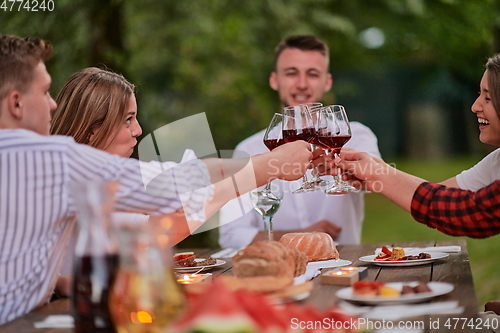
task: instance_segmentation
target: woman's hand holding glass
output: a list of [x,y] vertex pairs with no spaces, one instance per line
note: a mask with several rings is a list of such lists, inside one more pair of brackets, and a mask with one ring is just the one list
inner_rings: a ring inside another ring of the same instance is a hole
[[[320,145],[327,148],[333,153],[333,157],[337,159],[344,144],[350,140],[351,136],[351,131],[349,122],[344,107],[339,105],[331,105],[320,109],[319,114],[317,131],[318,135],[318,141]],[[334,177],[334,181],[331,187],[325,190],[325,194],[340,195],[350,193],[355,191],[356,189],[347,182],[343,181],[339,170],[337,167],[337,173]]]

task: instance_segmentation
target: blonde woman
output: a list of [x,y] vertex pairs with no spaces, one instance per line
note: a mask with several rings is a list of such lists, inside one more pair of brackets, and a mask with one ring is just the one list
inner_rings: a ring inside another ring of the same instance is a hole
[[[51,134],[70,136],[78,143],[85,144],[122,157],[130,157],[137,142],[137,137],[143,132],[137,120],[137,105],[135,95],[135,86],[129,82],[121,75],[107,70],[91,67],[77,72],[71,76],[62,88],[56,99],[58,107],[54,112],[51,124]],[[76,230],[60,270],[61,275],[57,289],[62,295],[68,295],[74,250],[77,234]],[[149,215],[124,213],[114,213],[113,218],[114,222],[128,222],[143,223],[149,220]],[[188,227],[183,212],[170,214],[178,228]],[[186,150],[182,161],[195,158],[194,152]],[[184,230],[180,230],[179,234],[185,234]]]
[[137,105],[134,92],[135,86],[126,80],[122,75],[98,68],[86,68],[72,75],[61,90],[56,99],[58,106],[53,115],[51,126],[51,134],[72,136],[76,142],[88,145],[122,157],[130,157],[137,142],[136,138],[143,133],[137,119]]

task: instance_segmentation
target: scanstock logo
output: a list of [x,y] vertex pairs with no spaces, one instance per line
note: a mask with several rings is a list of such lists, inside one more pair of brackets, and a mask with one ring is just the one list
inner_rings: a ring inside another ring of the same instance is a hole
[[[162,164],[153,164],[158,167],[155,173],[149,173],[141,172],[146,190],[151,193],[152,184],[162,181],[162,176],[174,173],[176,168],[185,168],[189,166],[189,162],[195,159],[216,158],[246,158],[250,161],[248,154],[242,151],[226,150],[217,150],[210,129],[205,113],[200,113],[165,125],[143,138],[138,145],[138,151],[139,159],[144,162],[158,161]],[[242,216],[253,209],[249,196],[248,193],[228,203],[234,213],[233,221]],[[177,186],[183,207],[194,190],[204,191],[200,188]],[[198,223],[196,227],[190,228],[191,234],[194,234],[218,227],[218,221],[211,221],[198,228]],[[234,187],[226,191],[233,191],[236,196],[238,184],[236,177],[232,177]],[[245,179],[244,182],[251,182],[256,183],[255,179]]]

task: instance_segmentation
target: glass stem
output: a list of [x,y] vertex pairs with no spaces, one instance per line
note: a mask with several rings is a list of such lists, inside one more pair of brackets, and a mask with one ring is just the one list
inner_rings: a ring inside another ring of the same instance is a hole
[[336,167],[337,173],[334,177],[333,175],[334,184],[339,185],[341,180],[340,169],[341,168]]
[[268,182],[263,189],[262,192],[267,194],[271,193],[271,182]]
[[[336,185],[340,185],[341,181],[342,178],[340,173],[341,171],[341,170],[337,165],[335,162],[336,174],[337,175],[333,176],[334,184]],[[333,153],[333,156],[335,160],[337,159],[338,155],[339,154]]]
[[269,240],[272,241],[273,239],[272,217],[273,216],[262,216],[263,220],[265,236],[265,240]]

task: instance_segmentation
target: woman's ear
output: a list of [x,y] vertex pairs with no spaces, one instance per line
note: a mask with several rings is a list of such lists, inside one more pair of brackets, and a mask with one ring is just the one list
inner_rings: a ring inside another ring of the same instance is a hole
[[98,130],[96,128],[92,128],[89,134],[88,135],[87,139],[89,143],[93,141],[92,140],[95,136],[96,135]]

